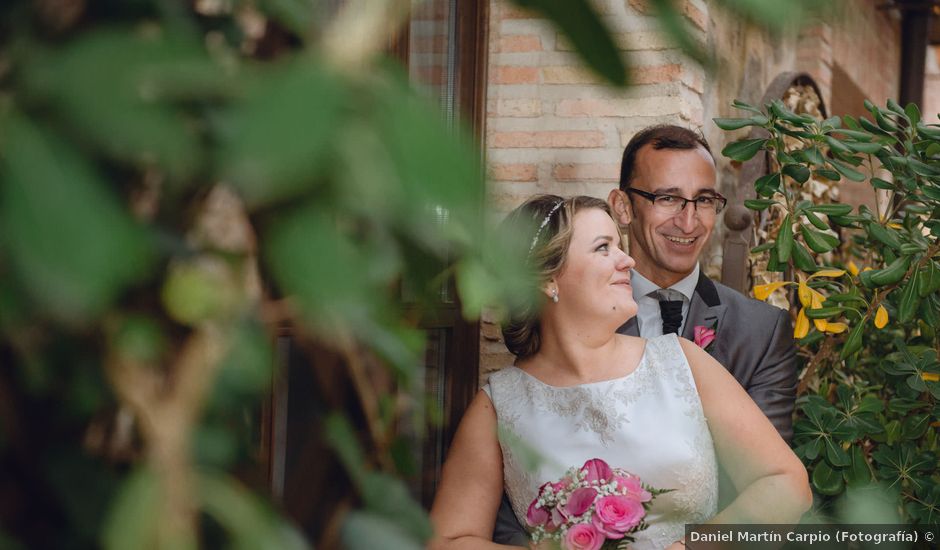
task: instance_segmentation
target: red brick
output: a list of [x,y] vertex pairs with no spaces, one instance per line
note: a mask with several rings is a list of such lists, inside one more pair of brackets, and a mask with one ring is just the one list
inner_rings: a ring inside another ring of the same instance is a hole
[[496,50],[502,53],[510,53],[527,52],[542,51],[541,41],[539,36],[534,35],[508,35],[500,38],[497,43]]
[[615,182],[619,180],[620,168],[619,164],[558,164],[553,167],[552,174],[555,180],[565,182],[580,181]]
[[592,148],[605,146],[604,133],[596,131],[542,131],[540,132],[494,132],[489,136],[488,145],[492,148]]
[[496,68],[490,74],[490,81],[494,84],[533,84],[538,83],[538,69],[534,67],[501,66]]
[[515,6],[507,2],[501,2],[500,8],[497,16],[501,19],[505,20],[510,19],[535,19],[540,17],[536,12]]
[[507,181],[526,182],[537,181],[537,166],[534,164],[495,164],[490,167],[490,176],[493,180],[500,181]]
[[586,116],[590,117],[601,116],[625,116],[630,114],[624,107],[622,102],[600,99],[569,99],[560,101],[556,108],[555,115],[563,117],[577,117]]
[[704,13],[691,3],[690,1],[686,0],[686,1],[683,7],[683,13],[687,19],[702,31],[707,31],[708,25],[708,18],[705,13]]
[[429,37],[411,37],[410,54],[419,54],[426,53],[441,54],[446,52],[447,46],[446,36],[441,35]]
[[543,84],[592,84],[600,82],[599,78],[587,69],[579,66],[549,66],[542,69]]
[[425,85],[434,86],[442,86],[445,82],[445,75],[444,66],[437,64],[433,65],[427,66],[420,66],[416,68],[416,72],[417,80]]
[[495,100],[493,108],[497,116],[514,117],[536,117],[542,115],[541,100],[522,98],[516,99],[509,98],[503,99]]
[[646,15],[651,14],[653,10],[650,4],[649,0],[629,0],[628,4],[638,13]]
[[670,64],[666,65],[645,67],[636,67],[631,75],[631,84],[655,84],[675,81],[680,75],[682,71],[682,66],[678,64]]

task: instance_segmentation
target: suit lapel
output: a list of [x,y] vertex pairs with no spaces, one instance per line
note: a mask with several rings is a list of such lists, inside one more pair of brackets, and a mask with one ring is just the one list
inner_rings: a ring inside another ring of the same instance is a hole
[[[716,333],[720,333],[721,323],[727,307],[721,303],[714,283],[701,272],[690,305],[687,323],[685,325],[682,336],[694,342],[694,330],[695,326],[715,327]],[[721,338],[715,340],[711,353],[714,357],[720,346]]]

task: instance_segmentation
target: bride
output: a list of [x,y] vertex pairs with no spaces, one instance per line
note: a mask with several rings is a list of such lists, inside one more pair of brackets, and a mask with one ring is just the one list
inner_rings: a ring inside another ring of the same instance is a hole
[[[431,512],[436,535],[431,548],[500,548],[491,539],[496,515],[504,489],[521,524],[525,525],[526,511],[542,483],[559,479],[567,469],[596,457],[639,476],[648,486],[673,490],[656,498],[647,516],[648,529],[638,532],[631,549],[683,549],[684,524],[796,523],[812,500],[805,469],[750,397],[721,365],[695,344],[671,334],[648,340],[616,333],[617,328],[638,312],[628,277],[635,261],[621,248],[621,236],[607,204],[596,198],[543,195],[531,199],[511,213],[506,222],[512,231],[526,226],[533,234],[527,258],[537,275],[544,299],[540,311],[517,312],[502,329],[508,349],[517,357],[514,365],[493,374],[470,405],[455,435]],[[739,494],[727,508],[717,511],[717,459],[726,467]],[[526,449],[535,451],[542,459],[534,469],[525,459]]]

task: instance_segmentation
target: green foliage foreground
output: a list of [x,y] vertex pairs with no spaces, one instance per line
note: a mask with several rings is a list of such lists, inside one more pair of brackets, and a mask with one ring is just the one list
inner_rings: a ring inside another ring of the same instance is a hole
[[[850,516],[870,522],[902,521],[931,524],[940,522],[940,485],[937,432],[940,423],[940,362],[938,358],[940,308],[940,124],[925,122],[914,104],[903,108],[891,100],[884,109],[865,102],[870,117],[835,116],[823,121],[793,113],[777,100],[762,109],[736,101],[735,106],[750,113],[747,118],[715,119],[720,128],[730,131],[752,126],[761,130],[724,148],[723,154],[740,163],[766,151],[774,169],[754,182],[757,197],[744,203],[751,209],[783,220],[753,252],[768,259],[768,270],[784,273],[782,281],[756,287],[755,294],[762,299],[781,288],[792,289],[790,303],[799,304],[795,333],[804,363],[794,441],[795,449],[810,471],[812,484],[818,494],[817,511],[830,517],[853,507],[851,494],[874,483],[882,489],[871,510],[855,509]],[[806,184],[812,180],[841,181],[843,186],[867,184],[884,196],[882,212],[841,204],[821,204],[802,199]]]
[[[485,303],[510,304],[527,298],[510,242],[486,246],[480,157],[464,135],[447,128],[432,102],[414,91],[399,67],[381,55],[392,31],[406,19],[410,2],[347,0],[336,14],[332,2],[281,0],[194,2],[165,0],[37,1],[0,2],[0,476],[0,547],[187,548],[213,546],[297,548],[309,544],[267,504],[263,480],[253,479],[259,463],[257,421],[275,361],[273,338],[284,324],[294,327],[298,340],[325,344],[345,357],[356,378],[362,349],[383,360],[398,388],[413,389],[424,337],[399,300],[401,280],[414,291],[412,311],[437,300],[442,283],[455,277],[465,314],[473,317]],[[400,481],[386,445],[373,446],[397,425],[386,395],[360,391],[360,399],[374,408],[362,434],[343,415],[332,416],[322,430],[358,491],[357,511],[348,514],[341,530],[350,548],[416,548],[430,534],[427,518]],[[604,24],[586,0],[519,0],[558,24],[583,59],[611,83],[629,82],[629,73]],[[759,23],[781,23],[816,1],[725,0],[717,3]],[[706,58],[672,1],[652,1],[665,31],[697,60]]]

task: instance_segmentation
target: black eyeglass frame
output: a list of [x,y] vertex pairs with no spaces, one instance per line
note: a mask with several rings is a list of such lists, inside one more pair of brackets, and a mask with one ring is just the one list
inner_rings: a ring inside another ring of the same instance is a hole
[[652,193],[630,187],[627,187],[624,192],[633,193],[645,198],[655,205],[656,199],[660,197],[669,197],[683,201],[682,206],[675,214],[679,214],[684,210],[688,203],[692,203],[696,213],[698,210],[698,200],[701,198],[707,198],[717,200],[718,205],[715,209],[715,215],[719,214],[727,205],[727,199],[717,192],[712,195],[700,196],[693,199],[688,199],[677,195],[667,194],[660,194]]

